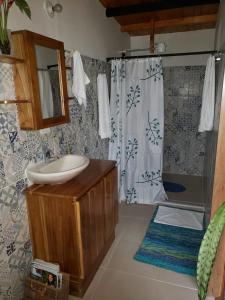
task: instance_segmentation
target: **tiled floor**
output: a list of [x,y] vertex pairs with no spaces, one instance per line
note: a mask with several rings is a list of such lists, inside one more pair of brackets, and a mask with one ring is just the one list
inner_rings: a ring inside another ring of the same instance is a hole
[[[116,238],[114,242],[92,282],[83,299],[86,300],[197,300],[197,291],[195,279],[192,277],[161,269],[150,265],[135,261],[133,257],[138,248],[140,243],[144,236],[150,219],[154,210],[154,206],[142,205],[126,205],[124,204],[120,206],[120,216],[119,223],[116,230]],[[80,299],[70,295],[70,300]]]
[[163,180],[181,184],[185,186],[186,190],[183,192],[177,193],[167,192],[168,197],[170,202],[188,205],[199,207],[203,207],[203,177],[199,176],[185,175],[176,174],[164,173],[163,176]]

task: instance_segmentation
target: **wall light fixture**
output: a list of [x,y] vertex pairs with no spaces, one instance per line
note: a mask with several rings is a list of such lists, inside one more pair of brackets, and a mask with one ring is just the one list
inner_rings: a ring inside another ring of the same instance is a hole
[[45,13],[49,16],[47,17],[53,18],[56,11],[56,13],[61,13],[63,9],[63,6],[60,4],[56,4],[54,5],[51,1],[47,0],[45,0],[43,4],[43,6]]

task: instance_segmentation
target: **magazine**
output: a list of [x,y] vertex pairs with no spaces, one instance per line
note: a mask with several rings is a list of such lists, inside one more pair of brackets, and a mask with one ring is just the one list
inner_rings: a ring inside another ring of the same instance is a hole
[[44,261],[38,260],[34,260],[31,265],[31,277],[40,281],[45,284],[50,286],[54,286],[56,288],[60,288],[62,285],[62,273],[60,273],[60,270],[59,265],[55,264],[52,264]]

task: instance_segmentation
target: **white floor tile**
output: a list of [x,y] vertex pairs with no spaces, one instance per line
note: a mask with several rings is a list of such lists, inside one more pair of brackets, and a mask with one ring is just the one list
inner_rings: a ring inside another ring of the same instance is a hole
[[119,271],[111,270],[106,269],[96,289],[92,300],[198,300],[197,292],[189,289],[185,289],[164,283],[144,277],[132,274]]
[[139,242],[141,242],[146,232],[151,218],[147,219],[143,219],[139,218],[139,219],[128,217],[121,217],[121,221],[122,225],[120,231],[120,238],[128,241]]
[[105,267],[109,269],[127,272],[128,273],[132,273],[138,275],[142,275],[151,278],[157,278],[158,268],[151,265],[141,263],[137,261],[133,258],[140,245],[140,243],[139,242],[135,242],[123,240],[121,240],[116,248],[113,253],[110,260],[106,266]]
[[121,203],[119,211],[119,215],[122,217],[129,217],[145,219],[150,219],[155,209],[155,207],[151,205],[147,205],[133,204],[128,205],[124,203]]
[[[104,269],[100,267],[96,274],[95,275],[88,289],[82,299],[85,300],[92,300],[93,296],[100,281],[101,280],[104,273]],[[69,298],[69,300],[80,300],[81,298],[70,295]]]
[[[116,238],[101,265],[83,299],[86,300],[197,300],[197,289],[195,277],[188,276],[170,271],[147,264],[136,261],[133,257],[138,249],[143,239],[151,218],[155,208],[156,207],[144,205],[130,205],[122,204],[120,207],[120,214],[119,223],[116,229]],[[69,300],[76,300],[81,298],[70,296]]]

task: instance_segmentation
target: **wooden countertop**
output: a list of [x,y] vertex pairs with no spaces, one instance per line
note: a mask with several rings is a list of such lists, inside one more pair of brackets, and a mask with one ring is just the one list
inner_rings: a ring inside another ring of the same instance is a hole
[[57,195],[57,197],[63,197],[63,198],[67,197],[72,198],[75,200],[79,199],[81,197],[103,177],[113,169],[116,164],[116,161],[104,160],[99,160],[91,159],[88,167],[78,175],[67,182],[62,184],[48,185],[41,185],[35,184],[26,189],[25,192],[30,194],[34,193],[41,195]]

